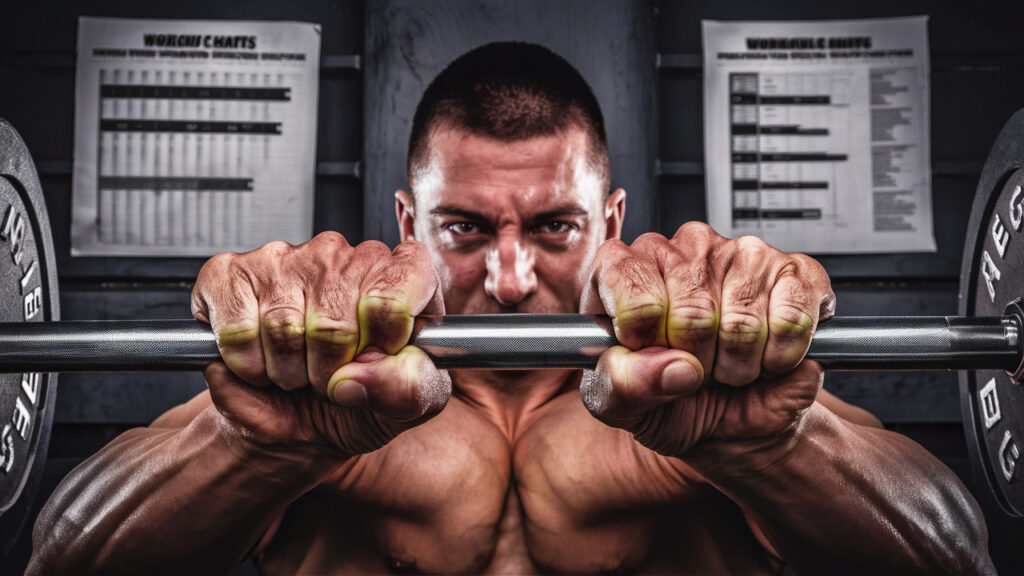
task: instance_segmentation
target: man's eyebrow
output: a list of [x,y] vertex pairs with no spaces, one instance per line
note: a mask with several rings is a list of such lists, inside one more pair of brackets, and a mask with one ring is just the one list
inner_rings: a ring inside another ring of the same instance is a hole
[[[579,206],[574,204],[554,208],[546,211],[531,215],[530,219],[535,221],[552,219],[569,216],[587,216],[589,211]],[[488,218],[480,213],[449,205],[442,205],[434,208],[429,211],[431,215],[454,216],[472,220],[484,221]]]
[[448,205],[443,205],[433,208],[428,212],[432,215],[439,215],[460,217],[471,220],[486,220],[486,218],[483,214]]
[[568,216],[585,216],[589,215],[588,210],[576,205],[567,205],[538,213],[532,216],[532,220],[546,220]]

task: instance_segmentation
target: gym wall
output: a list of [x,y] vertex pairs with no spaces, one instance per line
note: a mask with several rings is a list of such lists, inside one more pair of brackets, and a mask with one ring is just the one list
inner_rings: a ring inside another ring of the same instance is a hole
[[[608,122],[614,185],[629,189],[628,240],[649,229],[670,235],[686,220],[705,220],[700,20],[833,19],[929,14],[931,61],[932,189],[937,253],[820,257],[831,275],[843,315],[944,315],[957,313],[958,278],[966,225],[982,164],[1001,126],[1024,102],[1024,42],[1009,1],[988,4],[899,0],[871,6],[834,0],[807,4],[796,0],[715,2],[586,0],[504,2],[499,0],[424,2],[410,0],[198,1],[155,2],[146,0],[76,1],[9,0],[0,11],[0,114],[18,129],[35,158],[48,204],[57,252],[63,320],[189,317],[188,295],[202,259],[71,258],[70,237],[76,23],[81,15],[138,18],[296,20],[320,23],[322,30],[314,231],[338,230],[353,242],[370,238],[395,242],[392,191],[402,185],[410,113],[423,87],[451,58],[472,47],[493,40],[522,39],[546,44],[573,62],[594,86]],[[68,471],[125,429],[142,425],[205,387],[200,374],[62,374],[53,432],[40,504]],[[974,490],[962,429],[957,377],[948,373],[830,373],[825,385],[838,395],[875,413],[890,428],[907,434],[936,454]],[[994,556],[1004,570],[1019,565],[1009,552],[1011,537],[990,514]],[[16,570],[29,551],[27,538],[0,572]]]

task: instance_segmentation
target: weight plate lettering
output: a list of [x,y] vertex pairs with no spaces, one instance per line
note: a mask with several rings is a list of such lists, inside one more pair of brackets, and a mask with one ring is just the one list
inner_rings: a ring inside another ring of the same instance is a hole
[[[1002,315],[1009,303],[1024,296],[1024,171],[1024,114],[1018,111],[1005,126],[992,150],[982,175],[969,224],[962,271],[960,313],[971,316]],[[1024,388],[1003,370],[977,370],[961,373],[961,398],[971,460],[978,467],[1002,510],[1011,516],[1024,517]]]
[[[43,322],[59,319],[54,256],[48,218],[33,162],[18,135],[7,123],[0,120],[0,322]],[[4,535],[0,545],[0,555],[5,554],[27,524],[47,453],[56,387],[56,374],[22,373],[18,374],[0,374],[0,534]]]

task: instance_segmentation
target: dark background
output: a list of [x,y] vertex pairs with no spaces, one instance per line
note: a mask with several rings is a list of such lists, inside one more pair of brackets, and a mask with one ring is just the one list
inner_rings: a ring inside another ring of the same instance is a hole
[[[77,19],[80,15],[143,18],[293,20],[320,23],[322,33],[314,231],[337,230],[354,242],[363,238],[396,239],[391,192],[402,185],[409,115],[423,87],[450,59],[476,45],[494,40],[521,39],[544,43],[572,61],[593,84],[609,124],[614,184],[630,191],[627,237],[650,229],[669,235],[684,221],[705,218],[700,20],[797,20],[929,15],[931,58],[931,137],[936,253],[820,257],[833,279],[841,315],[955,315],[965,229],[982,165],[1001,126],[1024,101],[1024,39],[1013,2],[974,3],[895,0],[880,6],[830,0],[811,4],[794,1],[537,1],[303,1],[75,1],[7,0],[0,9],[0,114],[20,131],[36,161],[48,205],[58,257],[63,319],[179,318],[189,316],[188,295],[202,259],[71,258],[69,244]],[[205,387],[199,374],[61,375],[51,442],[39,505],[68,471],[122,431],[141,425]],[[875,413],[890,428],[909,435],[944,460],[985,503],[989,500],[973,478],[962,430],[957,377],[949,373],[831,373],[825,385],[840,396]],[[1021,571],[1024,562],[1013,555],[1022,530],[989,510],[993,554],[1003,573]],[[18,572],[30,546],[25,538],[0,572]]]

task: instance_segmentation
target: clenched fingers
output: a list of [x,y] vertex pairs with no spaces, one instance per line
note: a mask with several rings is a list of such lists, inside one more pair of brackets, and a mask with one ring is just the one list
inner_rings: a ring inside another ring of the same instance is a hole
[[586,314],[606,314],[611,317],[616,337],[623,346],[634,350],[649,346],[666,346],[665,324],[668,299],[662,272],[656,259],[651,254],[630,248],[617,239],[603,243],[598,253],[591,279],[581,301],[581,311]]
[[260,337],[260,316],[256,281],[249,267],[240,261],[246,256],[232,253],[225,253],[213,257],[202,267],[192,294],[192,310],[196,318],[209,323],[217,337],[221,357],[230,370],[251,385],[266,386],[271,382],[267,376]]
[[760,375],[764,350],[768,337],[767,321],[769,300],[769,292],[772,288],[771,269],[774,264],[768,246],[755,237],[744,237],[730,242],[734,249],[725,253],[721,262],[716,264],[720,267],[722,280],[720,301],[721,315],[713,376],[718,382],[730,385],[744,385],[753,381]]
[[362,283],[358,307],[359,333],[359,352],[371,346],[393,355],[409,341],[415,317],[421,313],[442,314],[444,310],[442,295],[427,249],[423,243],[412,241],[400,244],[389,258],[384,258],[369,271]]
[[583,294],[581,309],[584,313],[604,313],[612,316],[616,335],[623,346],[635,350],[650,346],[666,346],[692,353],[704,368],[704,376],[732,386],[745,386],[763,375],[781,374],[796,367],[802,359],[819,320],[830,315],[835,302],[827,274],[817,262],[807,256],[782,252],[754,237],[724,238],[702,223],[688,223],[670,240],[655,234],[644,234],[629,247],[618,241],[605,242],[598,254],[589,288]]
[[799,254],[790,254],[791,260],[782,266],[775,276],[775,283],[770,292],[768,314],[768,337],[763,357],[763,370],[770,374],[780,374],[790,371],[801,362],[809,346],[812,335],[819,321],[830,317],[834,309],[835,298],[826,273],[817,261]]
[[734,386],[745,385],[764,375],[782,374],[795,368],[803,359],[819,319],[830,314],[834,304],[834,297],[827,274],[817,262],[807,256],[780,252],[757,238],[747,236],[731,240],[723,245],[716,263],[722,280],[720,301],[722,311],[713,376],[717,381]]
[[314,391],[324,398],[332,375],[364,350],[379,350],[391,355],[398,352],[410,339],[413,317],[424,312],[444,313],[439,284],[425,248],[417,242],[402,243],[393,253],[380,242],[368,242],[352,248],[339,233],[324,233],[297,247],[278,242],[246,254],[227,254],[214,257],[204,266],[193,292],[193,309],[196,317],[212,323],[225,363],[231,371],[250,384],[262,386],[273,384],[288,391],[312,384]]

